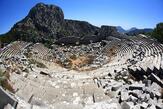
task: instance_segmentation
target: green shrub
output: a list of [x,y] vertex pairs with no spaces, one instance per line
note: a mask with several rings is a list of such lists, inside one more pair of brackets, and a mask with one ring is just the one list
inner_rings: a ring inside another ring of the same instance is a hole
[[156,39],[160,42],[163,43],[163,23],[158,23],[160,24],[157,24],[155,29],[154,29],[152,33],[152,37]]

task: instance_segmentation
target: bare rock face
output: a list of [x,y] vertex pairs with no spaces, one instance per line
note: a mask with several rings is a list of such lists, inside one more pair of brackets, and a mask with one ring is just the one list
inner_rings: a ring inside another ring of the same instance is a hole
[[[16,35],[18,39],[20,39],[30,41],[34,41],[38,42],[46,39],[55,38],[55,34],[60,30],[62,23],[63,25],[64,19],[64,15],[62,11],[58,6],[52,5],[46,5],[42,3],[39,3],[31,9],[28,15],[21,21],[15,24],[11,31],[15,37]],[[20,36],[17,36],[18,35]]]
[[66,31],[68,33],[63,35],[65,36],[73,36],[71,35],[81,37],[87,35],[93,35],[100,29],[98,27],[94,26],[89,23],[85,21],[70,20],[65,19],[64,22],[64,26],[63,24],[62,29],[61,34],[65,33],[63,32],[62,31]]
[[116,27],[112,26],[108,26],[105,25],[101,26],[101,27],[99,31],[99,37],[100,35],[102,39],[108,38],[109,36],[118,37],[119,38],[120,37],[120,33],[118,33]]
[[114,35],[116,32],[117,34],[116,27],[112,26],[108,26],[104,25],[102,27],[101,25],[100,34],[101,36],[105,36]]
[[47,5],[40,3],[38,4],[30,10],[29,15],[28,14],[27,19],[31,19],[32,21],[32,22],[39,31],[44,31],[42,32],[48,33],[48,32],[52,35],[56,33],[60,29],[62,24],[64,21],[64,15],[62,9],[60,7],[53,5]]

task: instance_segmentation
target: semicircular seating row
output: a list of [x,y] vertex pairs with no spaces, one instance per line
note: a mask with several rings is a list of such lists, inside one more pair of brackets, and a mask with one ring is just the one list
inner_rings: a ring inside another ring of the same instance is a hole
[[21,56],[19,55],[25,52],[24,51],[28,48],[30,48],[30,52],[32,53],[32,58],[34,59],[38,59],[38,58],[42,60],[49,61],[51,61],[52,54],[50,49],[49,49],[42,44],[41,43],[37,43],[33,45],[34,44],[26,42],[20,41],[14,41],[16,42],[12,42],[12,43],[7,45],[7,46],[1,49],[0,54],[0,58],[2,59],[6,59],[17,56]]
[[[126,64],[128,67],[129,71],[134,73],[138,72],[142,72],[143,74],[148,75],[151,73],[155,73],[155,74],[159,75],[159,77],[163,78],[163,45],[153,40],[151,40],[146,38],[143,38],[139,39],[135,39],[128,41],[129,40],[123,41],[113,42],[117,44],[117,49],[114,51],[116,55],[115,54],[112,58],[112,60],[109,64],[114,66],[118,66]],[[136,62],[133,64],[132,64],[127,60],[131,60]],[[109,44],[108,45],[111,47]],[[138,55],[135,55],[136,54]]]
[[45,61],[53,61],[53,59],[54,59],[52,54],[51,49],[49,49],[42,44],[41,43],[38,43],[34,44],[32,47],[31,45],[31,49],[30,49],[32,53],[32,58],[38,59],[38,58]]
[[3,59],[10,58],[14,56],[19,56],[22,52],[23,54],[23,50],[24,51],[26,47],[27,47],[32,43],[29,43],[21,41],[16,41],[14,42],[10,44],[9,44],[0,50],[0,58]]

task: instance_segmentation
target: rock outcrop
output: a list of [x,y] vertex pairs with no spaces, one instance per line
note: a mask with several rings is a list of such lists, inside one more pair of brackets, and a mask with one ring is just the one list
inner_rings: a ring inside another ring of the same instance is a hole
[[7,35],[8,37],[12,35],[12,38],[10,38],[14,40],[17,39],[26,41],[41,42],[49,42],[47,41],[53,42],[58,39],[62,37],[72,36],[81,37],[87,35],[91,35],[96,33],[97,30],[98,32],[98,27],[96,27],[92,25],[87,22],[83,21],[70,20],[64,19],[64,14],[61,8],[57,6],[53,5],[48,5],[41,3],[39,3],[31,9],[28,15],[22,20],[14,25],[13,27]]
[[[107,38],[106,37],[112,36],[116,36],[116,37],[120,36],[116,29],[116,27],[110,26],[103,26],[100,28],[93,25],[85,21],[81,21],[64,19],[64,14],[61,8],[57,6],[53,5],[48,5],[41,3],[39,3],[31,9],[28,15],[22,20],[15,24],[11,30],[0,38],[1,42],[9,42],[17,40],[21,40],[31,42],[36,42],[47,43],[50,45],[53,43],[57,42],[57,43],[61,44],[60,41],[64,37],[74,36],[80,39],[80,43],[88,44],[91,42],[97,42]],[[76,41],[72,40],[73,41],[68,43],[72,44],[74,41],[76,44]],[[67,41],[64,43],[67,44]],[[57,40],[60,39],[59,41]]]
[[62,11],[62,9],[57,6],[53,5],[46,5],[42,3],[39,3],[31,9],[28,15],[21,21],[15,24],[13,28],[12,28],[10,32],[15,33],[13,34],[14,36],[12,37],[18,37],[16,38],[29,41],[33,41],[32,40],[37,42],[45,40],[52,39],[56,38],[56,34],[61,28],[64,21],[64,15]]
[[102,27],[101,25],[101,28],[99,32],[100,33],[98,34],[104,38],[110,36],[117,36],[117,31],[116,27],[112,26],[107,26],[103,25]]
[[65,36],[70,36],[72,35],[80,37],[87,35],[91,35],[96,34],[96,33],[99,29],[99,28],[92,25],[85,21],[70,20],[65,19],[64,22],[63,27],[62,25],[62,30],[59,32]]

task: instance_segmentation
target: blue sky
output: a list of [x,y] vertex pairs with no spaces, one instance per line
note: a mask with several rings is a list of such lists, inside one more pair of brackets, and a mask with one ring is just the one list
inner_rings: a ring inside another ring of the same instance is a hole
[[106,25],[111,25],[116,26],[120,25],[126,29],[128,29],[132,27],[145,28],[151,28],[155,27],[156,23],[163,22],[163,0],[0,0],[0,34],[4,33],[10,30],[11,27],[18,21],[19,21],[26,16],[31,8],[37,3],[42,2],[48,4],[54,4],[59,6],[63,9],[64,13],[66,19],[83,20],[87,21],[97,26]]

